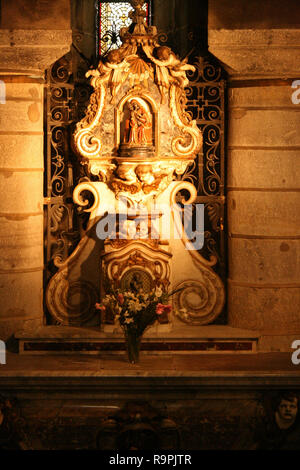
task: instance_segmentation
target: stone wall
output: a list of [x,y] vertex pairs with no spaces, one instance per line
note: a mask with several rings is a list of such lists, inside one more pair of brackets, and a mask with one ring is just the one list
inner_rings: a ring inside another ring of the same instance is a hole
[[4,83],[6,94],[4,103],[0,105],[0,189],[1,193],[0,216],[0,294],[1,298],[0,325],[1,338],[5,339],[16,330],[28,325],[40,325],[43,320],[43,182],[44,160],[43,148],[44,130],[44,84],[45,70],[58,58],[68,51],[71,43],[70,18],[69,1],[27,0],[28,1],[2,2],[1,7],[0,51],[0,79]]
[[222,62],[229,74],[228,101],[227,181],[228,189],[228,252],[229,268],[228,291],[228,316],[230,326],[262,330],[266,334],[300,334],[300,275],[298,262],[300,215],[299,180],[296,176],[299,166],[300,137],[299,131],[300,106],[292,103],[292,82],[300,77],[300,12],[298,3],[293,1],[283,6],[281,2],[240,2],[210,0],[209,5],[209,27],[208,36],[209,50]]

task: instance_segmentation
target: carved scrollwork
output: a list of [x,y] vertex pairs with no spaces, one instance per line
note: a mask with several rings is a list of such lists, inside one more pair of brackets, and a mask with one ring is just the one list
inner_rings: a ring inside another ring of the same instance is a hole
[[51,225],[50,229],[52,233],[57,232],[58,228],[59,230],[59,225],[62,220],[63,217],[66,210],[67,211],[68,210],[66,206],[60,205],[53,205],[51,208],[51,213],[50,211],[51,217]]
[[77,244],[80,239],[80,235],[78,231],[60,231],[59,236],[57,239],[55,244],[53,244],[53,248],[55,246],[54,252],[52,256],[53,263],[55,267],[59,268],[63,264],[66,257],[72,247]]
[[56,62],[55,63],[51,70],[51,77],[53,80],[53,82],[60,83],[66,83],[71,75],[70,66],[71,57],[70,54],[66,54],[66,55]]
[[65,268],[54,276],[49,284],[46,294],[46,299],[48,310],[57,323],[62,325],[79,326],[88,321],[95,313],[95,306],[98,296],[97,290],[95,288],[92,284],[86,281],[78,280],[71,283],[68,279],[68,269]]
[[206,205],[209,218],[212,224],[212,228],[217,232],[220,231],[220,222],[221,212],[221,208],[220,204],[216,203],[211,203]]
[[52,129],[51,142],[52,155],[51,160],[51,166],[52,170],[51,185],[53,195],[58,196],[64,195],[65,189],[65,168],[64,149],[66,134],[66,130],[62,127],[56,126]]
[[99,161],[95,161],[93,160],[90,164],[90,171],[92,175],[98,176],[100,181],[106,182],[110,180],[113,172],[116,168],[116,165],[107,160]]
[[[93,212],[98,206],[100,201],[98,192],[93,185],[88,182],[87,183],[83,182],[76,186],[73,193],[73,198],[75,203],[82,207],[85,207],[85,212]],[[93,195],[94,201],[91,207],[86,207],[90,204],[89,200],[83,197],[83,191],[87,191]]]
[[178,174],[178,179],[189,182],[194,185],[197,183],[197,177],[194,173],[197,166],[196,163],[196,161],[194,160],[188,165],[182,173],[180,173],[176,171],[177,176]]
[[225,279],[225,267],[224,248],[226,246],[224,230],[224,207],[225,167],[224,163],[225,155],[224,146],[225,124],[225,102],[224,95],[226,84],[225,80],[226,76],[225,72],[212,56],[199,57],[190,55],[189,60],[195,67],[195,71],[188,71],[189,87],[185,89],[187,98],[187,110],[196,121],[203,134],[203,153],[198,155],[197,167],[191,168],[180,178],[189,181],[195,181],[198,193],[198,202],[202,201],[206,207],[206,223],[210,228],[205,230],[205,243],[201,253],[210,256],[216,266],[216,271]]
[[[188,191],[188,196],[180,201],[186,204],[196,202],[197,192],[190,172],[189,180],[173,182],[177,175],[182,175],[197,156],[202,147],[202,135],[194,115],[197,99],[190,88],[188,99],[194,102],[189,110],[185,109],[187,99],[185,89],[189,82],[186,75],[196,69],[185,60],[181,61],[168,47],[158,44],[155,28],[146,26],[142,17],[136,13],[131,17],[138,21],[120,33],[122,45],[119,49],[110,51],[94,70],[89,70],[86,76],[92,76],[91,84],[95,91],[91,97],[86,116],[78,123],[74,136],[76,149],[92,181],[79,183],[73,194],[73,199],[83,212],[91,213],[85,236],[81,240],[75,251],[64,261],[56,260],[60,271],[50,280],[47,292],[47,303],[49,311],[58,323],[69,324],[81,324],[89,320],[93,314],[92,301],[96,301],[96,287],[105,288],[103,279],[107,279],[114,285],[119,287],[128,283],[133,271],[140,271],[150,286],[161,285],[165,288],[172,282],[172,288],[187,282],[175,300],[181,309],[188,308],[189,315],[184,321],[195,325],[208,323],[214,320],[221,310],[224,302],[224,289],[221,280],[211,268],[218,261],[215,255],[208,262],[192,246],[193,235],[189,241],[185,232],[180,238],[172,235],[166,236],[161,232],[157,243],[148,243],[140,235],[124,241],[96,239],[97,234],[95,221],[111,211],[121,213],[129,205],[135,208],[141,206],[150,208],[154,200],[163,206],[176,205],[179,191]],[[213,150],[219,141],[218,132],[210,131],[206,125],[211,151],[204,161],[204,165],[211,178],[209,184],[212,191],[219,169]],[[220,119],[218,105],[219,94],[215,84],[210,84],[206,92],[213,104],[205,114],[207,121]],[[54,90],[52,96],[58,100],[53,111],[52,120],[60,119],[60,94]],[[169,219],[170,228],[176,228],[180,218],[172,213]],[[89,270],[85,265],[84,276],[80,279],[82,262],[89,263]],[[60,171],[60,152],[56,152],[57,164]],[[115,226],[111,233],[118,233],[119,227]],[[100,274],[100,259],[104,270]],[[210,210],[211,217],[215,219],[214,211]],[[185,268],[180,270],[181,261]],[[179,221],[182,229],[183,218]],[[183,253],[182,244],[187,248]]]
[[175,137],[172,142],[172,150],[174,154],[180,157],[185,156],[189,156],[194,155],[200,150],[202,143],[202,136],[197,125],[195,120],[191,121],[188,126],[182,119],[178,113],[178,109],[176,101],[176,86],[172,85],[170,89],[170,107],[172,116],[175,123],[186,136],[188,138],[190,138],[190,142],[186,144],[186,139],[182,136]]
[[104,108],[106,92],[106,89],[100,82],[99,86],[91,97],[86,116],[83,120],[78,123],[74,137],[76,147],[81,155],[87,158],[94,158],[100,155],[102,147],[102,144],[100,139],[94,135],[93,131],[100,121]]
[[173,304],[176,314],[180,320],[186,323],[194,325],[203,325],[213,322],[218,316],[223,308],[224,300],[224,288],[222,283],[218,276],[211,272],[207,268],[203,268],[203,280],[187,280],[176,286],[176,290],[180,289],[173,297]]
[[183,190],[188,190],[189,194],[190,195],[188,199],[184,199],[181,201],[185,203],[183,204],[190,204],[194,202],[197,196],[197,191],[194,185],[190,183],[187,181],[184,181],[177,183],[170,195],[170,202],[171,206],[175,205],[177,202],[178,193]]
[[207,231],[206,230],[204,234],[205,238],[205,243],[208,253],[212,256],[219,261],[220,261],[220,256],[218,252],[217,251],[217,245],[216,241],[213,237],[211,232]]

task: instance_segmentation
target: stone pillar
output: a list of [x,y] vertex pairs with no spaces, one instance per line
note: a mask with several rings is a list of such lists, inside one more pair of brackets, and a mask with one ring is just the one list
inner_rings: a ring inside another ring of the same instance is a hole
[[[49,11],[45,2],[16,1],[11,12],[11,5],[2,5],[2,26],[9,27],[9,21],[13,20],[15,25],[22,24],[26,29],[0,29],[0,78],[5,95],[0,104],[0,191],[1,195],[0,210],[0,294],[1,301],[0,318],[0,338],[5,339],[16,330],[24,327],[29,324],[33,326],[42,324],[43,318],[43,180],[44,157],[43,153],[44,75],[46,68],[68,51],[71,43],[71,31],[57,21],[59,30],[48,29],[52,19],[52,29],[55,23],[55,8],[49,6]],[[36,8],[30,19],[26,16],[34,7],[33,2]]]
[[40,323],[42,319],[43,244],[43,80],[36,78],[31,78],[25,75],[0,74],[0,78],[6,84],[6,103],[1,106],[0,135],[0,185],[1,191],[0,214],[0,292],[1,298],[0,327],[6,327],[5,332],[22,322],[35,320]]
[[[212,24],[208,34],[209,50],[224,64],[229,74],[229,96],[227,164],[228,206],[228,261],[229,265],[228,294],[228,317],[230,326],[260,330],[266,333],[287,335],[300,331],[300,271],[296,253],[299,257],[300,198],[299,169],[300,136],[299,132],[300,106],[292,103],[292,81],[300,78],[300,29],[243,29],[219,29],[212,29]],[[212,23],[217,24],[216,17],[221,18],[217,2],[211,1],[215,14]]]
[[300,109],[291,103],[291,86],[283,83],[276,86],[272,80],[268,86],[256,81],[251,86],[239,88],[229,88],[228,178],[228,235],[229,269],[228,290],[229,322],[232,326],[265,330],[294,331],[300,328],[300,272],[297,255],[299,248],[300,204],[299,196],[300,182],[296,175],[299,160],[300,140],[299,127]]

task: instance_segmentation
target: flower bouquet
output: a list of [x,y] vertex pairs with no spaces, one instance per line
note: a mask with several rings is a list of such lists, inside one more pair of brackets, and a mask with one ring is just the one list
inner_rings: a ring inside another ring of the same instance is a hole
[[108,309],[114,314],[114,319],[118,321],[124,332],[125,339],[127,348],[128,358],[131,363],[136,363],[139,359],[140,342],[144,331],[164,314],[170,314],[172,307],[167,302],[169,297],[174,293],[170,294],[163,292],[159,286],[147,294],[141,290],[137,291],[131,291],[111,290],[110,294],[106,295],[100,304],[96,302],[96,308],[104,313]]

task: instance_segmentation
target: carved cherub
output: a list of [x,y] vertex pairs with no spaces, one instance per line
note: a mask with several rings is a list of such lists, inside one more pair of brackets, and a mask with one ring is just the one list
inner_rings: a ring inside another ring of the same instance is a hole
[[112,100],[113,101],[124,78],[124,74],[129,70],[129,65],[125,59],[123,60],[122,56],[119,50],[113,50],[108,53],[107,58],[105,62],[100,61],[97,69],[90,70],[86,73],[86,77],[93,76],[92,85],[96,87],[97,82],[108,82],[108,86],[111,92]]
[[195,67],[191,65],[187,64],[187,57],[182,61],[179,60],[169,47],[165,46],[158,46],[155,51],[157,58],[154,57],[149,46],[144,46],[144,50],[148,58],[155,64],[156,68],[155,80],[159,88],[161,96],[161,102],[165,103],[164,91],[169,89],[171,83],[176,83],[181,89],[188,85],[189,81],[186,76],[186,71],[190,70],[195,72]]
[[122,164],[118,167],[117,172],[117,174],[119,178],[120,179],[128,184],[132,184],[136,182],[137,180],[137,176],[134,170],[134,165],[128,165]]
[[138,165],[135,170],[135,172],[139,179],[142,184],[151,185],[155,180],[155,178],[152,171],[152,166],[150,165]]

